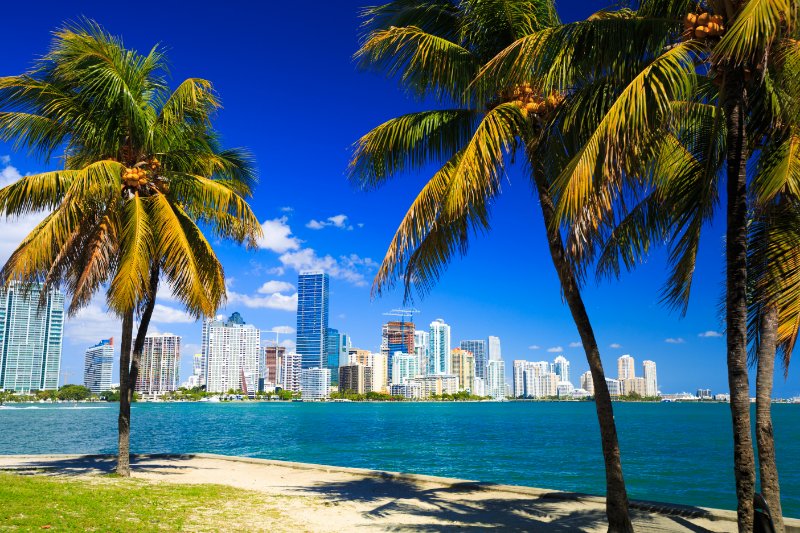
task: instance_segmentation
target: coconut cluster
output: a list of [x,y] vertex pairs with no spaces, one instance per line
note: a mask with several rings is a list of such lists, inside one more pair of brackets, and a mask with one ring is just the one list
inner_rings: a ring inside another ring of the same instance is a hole
[[541,115],[547,114],[558,106],[563,100],[563,96],[557,93],[552,93],[546,97],[536,93],[530,85],[526,82],[513,88],[506,96],[507,100],[513,102],[526,112]]
[[718,15],[712,15],[707,12],[698,14],[692,13],[688,13],[684,20],[684,26],[688,38],[692,38],[703,39],[707,37],[712,37],[721,35],[725,30],[722,16]]
[[122,179],[125,186],[132,188],[137,188],[143,186],[149,181],[148,176],[148,171],[143,168],[127,168],[123,174]]

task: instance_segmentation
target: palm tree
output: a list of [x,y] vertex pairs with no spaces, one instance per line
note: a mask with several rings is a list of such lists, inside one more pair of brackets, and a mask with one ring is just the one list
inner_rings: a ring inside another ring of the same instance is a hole
[[[0,273],[4,282],[14,279],[64,287],[71,296],[69,314],[74,314],[104,288],[109,309],[122,318],[118,474],[129,475],[130,404],[145,336],[153,310],[159,281],[162,277],[192,316],[211,316],[225,299],[224,272],[200,226],[207,227],[217,236],[253,246],[261,228],[245,200],[256,180],[248,154],[240,149],[222,150],[209,120],[219,104],[209,81],[191,77],[171,92],[164,79],[165,67],[163,52],[156,46],[145,56],[124,47],[121,39],[111,36],[90,20],[57,31],[49,52],[26,74],[0,78],[0,138],[49,160],[54,153],[62,153],[63,169],[27,176],[0,191],[0,211],[8,217],[43,211],[49,213],[16,249]],[[136,315],[141,319],[134,344],[133,328]]]
[[551,181],[563,160],[544,140],[558,129],[551,122],[563,100],[558,92],[534,90],[530,76],[487,92],[476,80],[481,68],[508,44],[527,35],[549,31],[560,24],[551,1],[420,1],[404,0],[365,10],[366,37],[357,55],[364,67],[377,69],[400,78],[404,87],[415,96],[431,99],[448,108],[407,114],[378,126],[358,141],[350,166],[351,177],[361,188],[372,189],[401,173],[434,163],[442,165],[418,194],[398,228],[375,279],[373,294],[379,294],[402,278],[407,299],[415,287],[421,296],[431,289],[454,254],[467,252],[470,233],[489,230],[490,204],[499,193],[506,157],[521,152],[530,164],[532,185],[537,194],[545,223],[550,254],[566,300],[580,334],[593,377],[605,467],[607,491],[607,513],[610,531],[632,531],[612,406],[596,339],[581,296],[578,276],[563,243],[550,190]]
[[[685,310],[702,224],[713,215],[718,198],[718,176],[727,175],[726,308],[728,368],[734,436],[734,462],[740,531],[752,529],[755,474],[750,424],[747,364],[747,161],[751,154],[753,136],[748,122],[756,103],[770,96],[769,73],[763,68],[773,49],[792,35],[797,17],[797,5],[785,0],[713,0],[700,4],[691,1],[644,0],[637,11],[602,12],[583,22],[528,36],[508,47],[488,69],[489,77],[509,84],[534,75],[543,87],[572,92],[576,109],[564,116],[574,156],[554,184],[558,198],[557,215],[578,230],[572,242],[579,256],[591,259],[600,242],[610,238],[618,257],[607,261],[613,271],[622,262],[629,266],[672,224],[671,274],[665,293],[666,300]],[[637,219],[654,229],[653,237],[630,232],[631,223],[616,231],[611,229],[619,219]],[[677,194],[677,200],[663,195],[666,189]],[[637,202],[643,193],[647,201]]]

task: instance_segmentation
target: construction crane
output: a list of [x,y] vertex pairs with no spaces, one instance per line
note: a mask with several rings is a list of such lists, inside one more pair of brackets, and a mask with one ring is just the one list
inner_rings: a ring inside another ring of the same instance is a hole
[[413,315],[421,312],[415,308],[398,308],[396,309],[392,309],[391,311],[383,313],[383,315],[390,316],[396,316],[401,318],[400,322],[406,322],[406,319],[413,323]]

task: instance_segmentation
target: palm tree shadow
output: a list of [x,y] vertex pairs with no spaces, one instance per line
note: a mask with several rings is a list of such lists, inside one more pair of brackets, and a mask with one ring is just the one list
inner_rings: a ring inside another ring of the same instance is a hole
[[[2,469],[20,474],[29,474],[40,473],[63,476],[76,476],[106,474],[114,474],[116,467],[117,459],[116,455],[84,455],[59,458],[46,457],[41,459],[22,459],[12,467],[6,467]],[[167,470],[190,468],[189,466],[180,466],[175,463],[175,459],[190,460],[192,455],[162,455],[132,454],[130,458],[131,466],[134,472],[144,472],[153,473]]]

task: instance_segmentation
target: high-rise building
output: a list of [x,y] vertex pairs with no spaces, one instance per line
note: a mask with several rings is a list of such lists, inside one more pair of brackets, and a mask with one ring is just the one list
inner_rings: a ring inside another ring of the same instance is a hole
[[606,378],[606,383],[611,397],[614,398],[618,397],[622,394],[621,389],[620,381],[615,379]]
[[488,336],[488,360],[502,360],[500,339],[495,336]]
[[57,390],[60,369],[64,315],[64,296],[58,289],[49,290],[42,305],[40,305],[42,284],[25,284],[12,281],[6,288],[0,287],[0,390],[28,393],[32,390]]
[[301,370],[300,380],[301,396],[302,400],[321,400],[330,397],[330,384],[331,378],[330,373],[330,369],[326,368],[306,368]]
[[564,356],[560,355],[561,356],[556,357],[552,365],[551,369],[552,373],[553,373],[559,377],[559,381],[567,381],[571,382],[570,377],[570,363]]
[[113,339],[102,340],[97,344],[89,348],[85,352],[84,376],[83,383],[92,393],[97,394],[110,390],[111,386],[113,364],[114,356]]
[[397,352],[401,352],[407,354],[414,354],[415,340],[415,327],[413,322],[401,320],[402,321],[389,321],[382,326],[381,345],[381,353],[387,357],[387,369],[388,375],[391,379],[392,373],[392,356]]
[[418,362],[417,356],[413,354],[398,352],[393,353],[392,359],[392,374],[391,385],[401,384],[419,375]]
[[327,344],[328,322],[329,292],[329,276],[322,271],[306,271],[300,273],[298,279],[297,336],[297,343],[296,350],[301,356],[302,368],[327,368]]
[[523,360],[514,360],[512,374],[513,380],[512,394],[516,397],[527,398],[537,398],[550,397],[558,395],[558,386],[559,382],[563,383],[558,375],[551,371],[552,365],[545,361],[535,362]]
[[485,379],[486,375],[487,352],[486,347],[486,340],[462,340],[460,343],[460,348],[470,352],[473,354],[475,362],[475,376]]
[[451,365],[452,373],[459,378],[459,386],[460,390],[465,390],[471,393],[474,391],[475,369],[476,367],[474,355],[469,351],[458,348],[451,350]]
[[588,392],[592,397],[594,394],[594,388],[593,379],[591,371],[587,371],[581,375],[580,380],[580,387]]
[[301,367],[302,359],[301,354],[293,353],[287,353],[283,356],[282,361],[281,381],[277,385],[283,389],[295,392],[300,392],[301,388]]
[[269,345],[263,347],[263,373],[262,377],[264,381],[265,386],[270,386],[274,387],[281,386],[282,382],[283,359],[286,353],[286,348],[283,346]]
[[472,392],[473,395],[482,397],[486,396],[485,380],[477,376],[474,381],[474,389]]
[[658,388],[656,367],[656,363],[646,359],[643,363],[643,375],[645,382],[645,396],[650,397],[654,397],[658,396]]
[[197,353],[193,355],[192,362],[192,373],[181,386],[190,389],[203,385],[202,377],[203,367],[202,353]]
[[261,355],[261,332],[251,324],[245,324],[238,313],[234,313],[226,322],[221,319],[208,319],[203,323],[202,349],[206,387],[207,392],[219,392],[226,393],[230,390],[240,390],[250,396],[254,396],[258,389],[258,381],[262,372]]
[[618,358],[618,380],[622,381],[622,380],[635,377],[635,361],[629,354],[625,354]]
[[522,398],[526,397],[525,386],[525,372],[529,362],[525,360],[513,360],[512,365],[512,393],[515,398]]
[[372,354],[369,350],[365,350],[356,348],[350,348],[349,353],[348,364],[360,364],[364,366],[372,366]]
[[181,337],[169,333],[146,335],[137,378],[135,385],[135,391],[141,395],[150,396],[159,396],[165,393],[177,390],[179,381],[180,357]]
[[450,326],[445,323],[443,319],[436,319],[430,324],[429,335],[428,366],[428,375],[434,375],[451,374],[450,363],[451,341]]
[[328,327],[327,329],[326,340],[326,366],[331,370],[331,386],[338,386],[338,369],[340,365],[346,363],[346,360],[344,363],[340,361],[341,349],[341,335],[337,329]]
[[494,399],[503,399],[506,395],[505,370],[505,366],[503,361],[489,358],[487,365],[486,395]]
[[372,390],[372,368],[358,364],[348,364],[339,367],[339,390],[343,392],[347,391],[358,394],[365,394]]
[[375,392],[384,393],[388,392],[387,369],[387,357],[381,353],[371,353],[369,359],[369,365],[372,369],[373,377],[372,390]]
[[420,330],[416,330],[414,334],[414,352],[417,357],[419,372],[421,375],[425,375],[429,367],[428,363],[430,342],[430,335],[428,331]]

